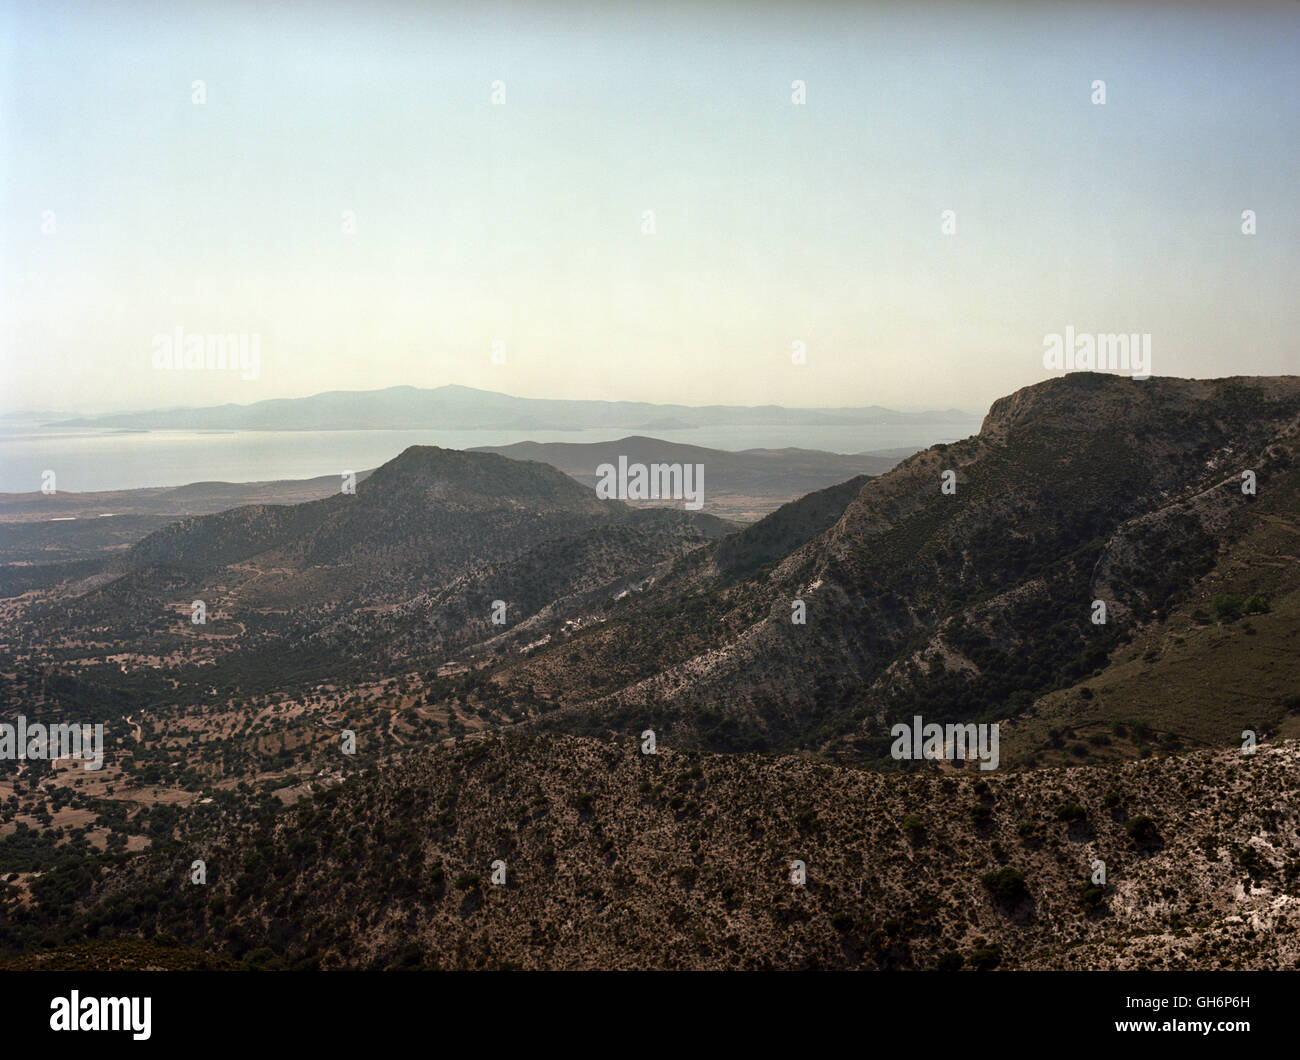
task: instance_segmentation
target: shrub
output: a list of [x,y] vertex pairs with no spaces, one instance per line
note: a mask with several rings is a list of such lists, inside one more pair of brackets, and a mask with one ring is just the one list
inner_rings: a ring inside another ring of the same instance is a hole
[[1242,601],[1239,597],[1228,594],[1218,594],[1211,601],[1211,608],[1215,615],[1220,621],[1228,623],[1234,622],[1242,616]]
[[246,958],[248,965],[255,969],[274,971],[284,969],[284,960],[268,947],[263,946],[251,951]]
[[1085,885],[1080,894],[1081,903],[1088,909],[1094,909],[1099,906],[1104,895],[1104,887],[1090,883]]
[[1248,614],[1261,614],[1268,613],[1271,609],[1268,598],[1258,595],[1252,595],[1244,601],[1243,608],[1244,612]]
[[987,873],[980,880],[995,899],[1006,904],[1011,904],[1029,896],[1023,872],[1010,866]]
[[1128,821],[1126,828],[1128,836],[1136,842],[1145,842],[1153,840],[1159,835],[1154,821],[1147,815],[1137,815]]

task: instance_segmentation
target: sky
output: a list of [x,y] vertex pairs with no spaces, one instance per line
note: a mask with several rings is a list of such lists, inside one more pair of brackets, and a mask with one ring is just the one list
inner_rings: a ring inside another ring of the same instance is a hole
[[[972,409],[1056,373],[1043,366],[1045,335],[1064,332],[1149,334],[1152,375],[1205,377],[1299,372],[1300,5],[930,4],[420,4],[70,3],[0,0],[0,410],[110,411],[299,397],[326,390],[459,384],[526,396],[665,402]],[[159,336],[244,334],[256,342],[256,371],[159,369]]]

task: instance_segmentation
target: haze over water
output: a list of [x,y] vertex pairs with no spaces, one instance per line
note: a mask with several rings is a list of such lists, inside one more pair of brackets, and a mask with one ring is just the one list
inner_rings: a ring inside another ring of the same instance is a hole
[[413,444],[459,449],[527,442],[599,442],[641,433],[674,442],[727,450],[792,447],[849,453],[927,446],[968,436],[978,430],[979,419],[926,424],[887,423],[865,426],[727,426],[639,432],[623,428],[558,431],[518,430],[407,430],[220,432],[149,431],[145,432],[11,426],[0,433],[0,492],[32,492],[39,489],[43,470],[56,470],[58,490],[80,492],[180,485],[205,481],[243,482],[309,478],[375,468]]

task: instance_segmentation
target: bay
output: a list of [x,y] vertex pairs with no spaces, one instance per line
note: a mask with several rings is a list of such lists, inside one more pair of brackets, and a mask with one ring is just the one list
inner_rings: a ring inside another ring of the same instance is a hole
[[[76,492],[174,486],[207,481],[244,482],[310,478],[375,468],[414,444],[456,449],[505,445],[524,441],[581,443],[616,440],[632,433],[623,428],[560,431],[514,430],[164,431],[46,428],[35,425],[8,424],[0,432],[0,492],[11,493],[39,491],[44,471],[54,470],[58,490]],[[792,447],[848,454],[924,446],[965,438],[979,429],[978,419],[955,419],[950,422],[848,426],[725,426],[653,431],[654,438],[730,451]]]

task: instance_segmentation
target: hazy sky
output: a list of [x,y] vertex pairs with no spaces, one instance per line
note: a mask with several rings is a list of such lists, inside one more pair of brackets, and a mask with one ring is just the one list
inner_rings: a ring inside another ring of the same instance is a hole
[[[1044,334],[1061,331],[1150,333],[1154,375],[1205,376],[1299,372],[1300,6],[961,5],[953,8],[784,4],[452,5],[2,2],[0,28],[0,408],[99,410],[250,401],[342,389],[457,383],[521,395],[707,403],[985,408],[992,398],[1043,378]],[[188,334],[247,333],[260,341],[260,376],[153,368],[154,336],[181,326]],[[1241,234],[1245,209],[1256,211],[1258,234]],[[942,211],[956,211],[956,234],[941,233]],[[793,342],[805,343],[807,364],[791,364]],[[1096,79],[1106,81],[1106,104],[1091,102]],[[806,104],[792,103],[793,81],[806,83]],[[492,364],[493,342],[505,342],[506,364]]]

